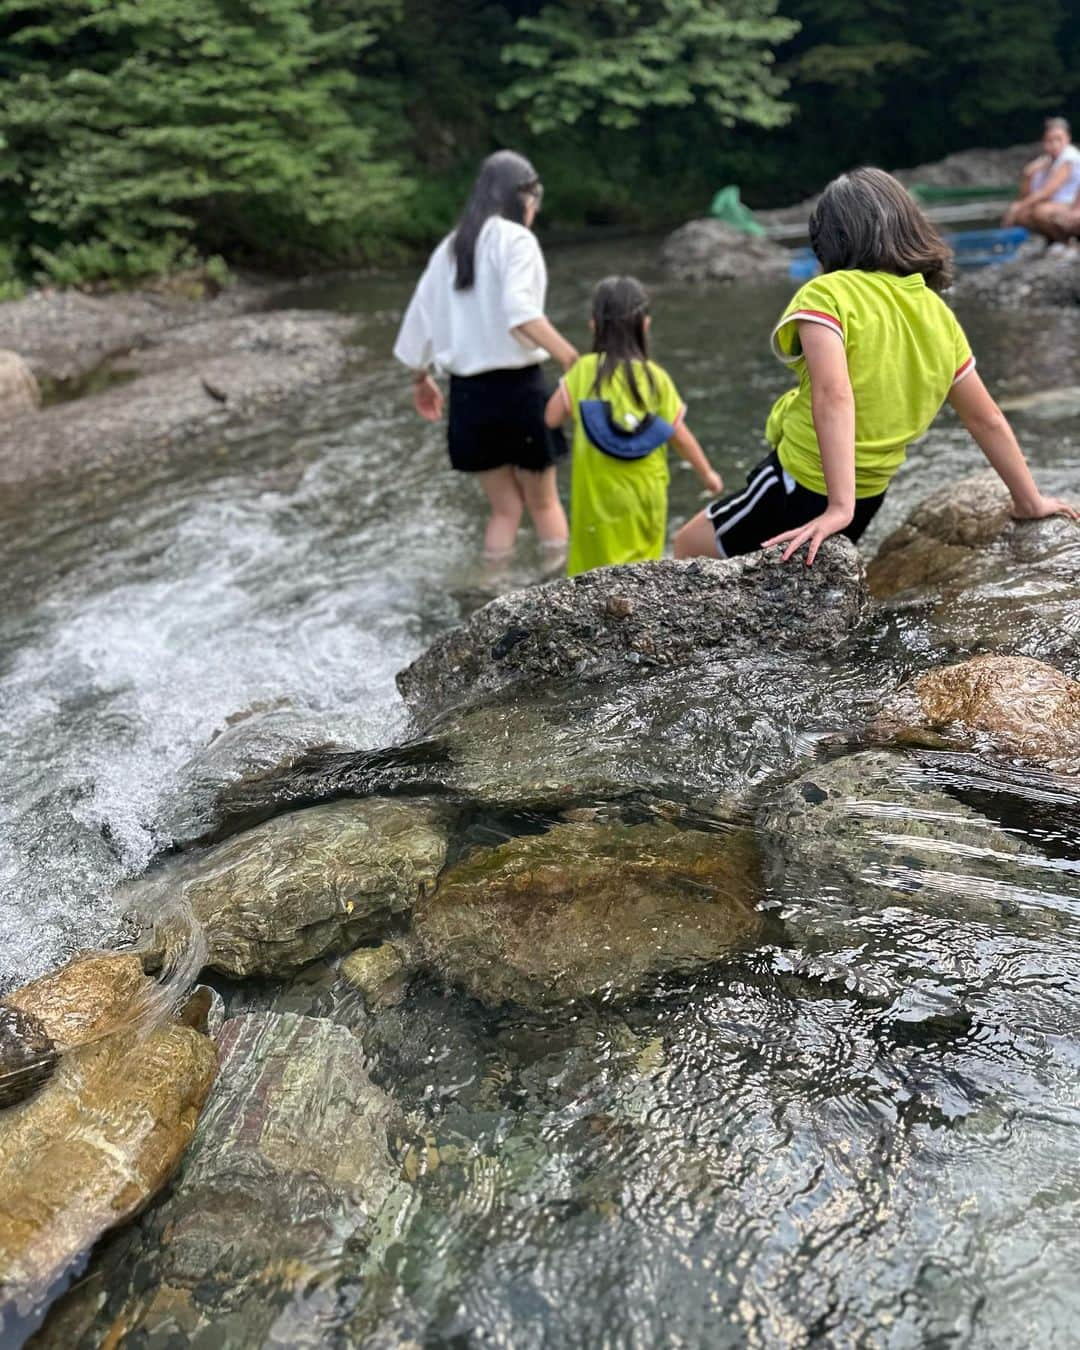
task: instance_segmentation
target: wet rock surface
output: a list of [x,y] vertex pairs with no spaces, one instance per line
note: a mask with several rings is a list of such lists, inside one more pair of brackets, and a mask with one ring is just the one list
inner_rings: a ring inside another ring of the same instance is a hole
[[938,992],[928,996],[932,1005],[985,995],[1010,944],[1032,961],[1070,921],[1056,888],[1062,885],[1061,871],[994,815],[1009,798],[989,779],[979,793],[978,761],[950,755],[865,751],[823,763],[770,794],[756,817],[766,882],[800,969],[888,1003],[908,997],[904,990],[924,979]]
[[1008,492],[990,471],[950,484],[925,499],[883,543],[866,571],[873,595],[889,601],[897,612],[916,607],[925,621],[927,639],[932,648],[962,657],[988,651],[1029,656],[1058,667],[1074,677],[1080,676],[1080,639],[1074,618],[1080,598],[1080,525],[1062,516],[1027,522],[1010,518]]
[[608,674],[660,670],[698,661],[710,653],[730,658],[771,650],[827,651],[851,635],[864,612],[865,590],[859,554],[847,540],[828,540],[813,567],[782,563],[776,551],[730,560],[661,561],[622,568],[604,568],[498,598],[435,643],[396,678],[403,697],[418,716],[428,718],[451,706],[464,706],[522,683],[532,689],[557,678],[592,680]]
[[55,1043],[39,1019],[33,1015],[0,1003],[0,1110],[30,1096],[50,1075],[57,1059]]
[[364,1289],[361,1278],[336,1286],[332,1274],[346,1256],[356,1264],[378,1236],[377,1218],[400,1184],[392,1153],[400,1120],[391,1100],[371,1082],[360,1042],[346,1028],[315,1018],[268,1013],[229,1019],[218,1038],[221,1072],[178,1181],[165,1201],[101,1251],[90,1277],[55,1308],[37,1343],[52,1347],[99,1343],[120,1328],[127,1343],[162,1348],[182,1343],[240,1346],[310,1344],[324,1313],[341,1319]]
[[185,1151],[217,1068],[212,1042],[190,1027],[166,1024],[149,1031],[124,1030],[65,1054],[50,1081],[32,1098],[0,1114],[0,1337],[17,1343],[82,1262],[92,1243],[104,1232],[130,1218],[167,1182]]
[[683,830],[664,822],[634,825],[607,822],[594,824],[560,824],[541,835],[517,837],[496,849],[478,851],[445,871],[435,893],[416,910],[412,932],[422,961],[446,980],[493,1007],[508,1001],[535,1008],[584,997],[619,997],[637,992],[652,976],[694,970],[745,948],[761,935],[763,924],[753,908],[759,897],[759,865],[752,840],[745,833]]
[[1033,239],[1021,247],[1015,258],[1007,262],[973,270],[959,280],[957,291],[964,299],[973,298],[994,306],[1016,309],[1043,308],[1077,309],[1080,305],[1080,250],[1048,252],[1043,239]]
[[[333,803],[281,816],[239,835],[192,861],[182,859],[129,890],[129,903],[152,924],[163,891],[178,889],[205,936],[207,965],[235,976],[284,974],[322,956],[383,935],[396,916],[405,913],[434,881],[446,854],[446,825],[443,811],[422,801],[369,799]],[[155,941],[166,949],[187,936],[164,929]]]
[[6,419],[23,413],[36,411],[40,407],[41,397],[37,381],[29,365],[17,352],[0,349],[0,414]]
[[122,368],[137,376],[132,381],[86,398],[57,405],[10,423],[0,444],[0,484],[15,484],[89,468],[146,460],[147,455],[176,453],[178,443],[252,415],[341,375],[351,355],[344,341],[354,325],[347,317],[298,311],[209,319],[144,337],[140,345],[125,355]]
[[862,720],[876,708],[877,694],[860,693],[819,659],[764,653],[732,660],[705,659],[700,665],[592,683],[559,680],[532,692],[515,685],[503,695],[473,707],[450,711],[431,725],[423,739],[381,752],[337,750],[315,747],[306,754],[290,752],[279,766],[243,776],[218,792],[215,806],[202,823],[225,833],[288,809],[342,797],[391,792],[440,793],[488,810],[555,812],[601,800],[648,796],[686,801],[701,797],[715,810],[722,795],[736,812],[738,799],[762,777],[766,766],[793,766],[806,756],[811,741]]
[[732,281],[756,277],[771,278],[787,277],[791,257],[790,252],[775,242],[742,231],[717,219],[704,218],[689,222],[669,235],[662,246],[660,263],[669,274],[681,280]]
[[1080,683],[1042,662],[1025,657],[986,655],[949,667],[934,669],[919,676],[887,702],[878,723],[878,730],[905,742],[945,745],[961,749],[978,748],[1021,758],[1059,773],[1080,773]]

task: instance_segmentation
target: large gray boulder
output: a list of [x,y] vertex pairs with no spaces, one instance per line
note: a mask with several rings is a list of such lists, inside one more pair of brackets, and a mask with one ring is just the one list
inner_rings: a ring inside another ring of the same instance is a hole
[[359,1040],[346,1028],[327,1021],[287,1014],[253,1014],[226,1021],[217,1043],[221,1071],[179,1178],[167,1200],[101,1252],[78,1289],[55,1310],[40,1339],[41,1346],[98,1345],[111,1327],[121,1326],[131,1344],[310,1345],[320,1295],[336,1300],[360,1296],[360,1283],[337,1289],[329,1276],[345,1259],[356,1268],[375,1237],[377,1216],[399,1185],[393,1154],[401,1119],[390,1098],[372,1083]]
[[498,598],[439,640],[397,676],[398,689],[415,713],[426,719],[452,706],[464,706],[522,684],[531,689],[558,678],[589,679],[676,668],[712,655],[729,658],[774,651],[824,652],[848,638],[864,613],[866,594],[861,562],[854,546],[842,538],[827,540],[811,568],[797,558],[784,564],[775,550],[730,560],[663,561],[599,569]]
[[433,884],[445,858],[446,834],[444,812],[427,802],[374,799],[340,801],[284,815],[248,830],[192,860],[181,858],[129,889],[129,903],[151,928],[167,897],[173,897],[172,918],[158,929],[155,946],[163,953],[192,942],[191,919],[196,927],[195,941],[205,940],[206,964],[235,976],[285,974],[308,962],[379,936]]
[[958,289],[965,299],[976,298],[997,308],[1029,310],[1033,308],[1057,308],[1076,309],[1080,304],[1080,252],[1048,253],[1042,239],[1024,245],[1015,258],[1005,263],[974,269],[960,278]]
[[673,232],[664,242],[661,253],[661,264],[670,275],[682,280],[736,281],[752,278],[782,278],[788,276],[791,253],[778,244],[760,236],[750,235],[717,219],[703,218],[692,221]]

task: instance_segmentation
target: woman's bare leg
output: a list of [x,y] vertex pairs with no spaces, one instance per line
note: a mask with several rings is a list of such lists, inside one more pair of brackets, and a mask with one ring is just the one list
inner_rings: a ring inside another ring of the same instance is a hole
[[711,521],[703,510],[681,527],[674,537],[673,550],[676,559],[686,559],[694,557],[707,557],[716,558],[720,556],[717,548],[715,531]]
[[569,532],[566,516],[558,496],[556,468],[553,466],[540,472],[520,469],[515,470],[516,481],[537,534],[541,547],[556,550],[566,547]]
[[512,551],[521,520],[525,502],[512,466],[506,465],[495,469],[476,474],[487,496],[491,509],[491,515],[485,528],[484,553],[488,558],[504,557]]

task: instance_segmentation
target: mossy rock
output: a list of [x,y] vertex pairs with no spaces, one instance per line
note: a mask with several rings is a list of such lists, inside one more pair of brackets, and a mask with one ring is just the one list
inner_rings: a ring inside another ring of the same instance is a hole
[[761,937],[764,921],[754,910],[761,893],[759,864],[752,836],[742,831],[684,830],[664,822],[641,824],[560,824],[541,835],[516,837],[497,848],[475,852],[445,872],[435,893],[416,910],[413,929],[423,960],[446,980],[491,1006],[511,1001],[533,1008],[585,997],[624,998],[664,973],[693,971],[748,947]]

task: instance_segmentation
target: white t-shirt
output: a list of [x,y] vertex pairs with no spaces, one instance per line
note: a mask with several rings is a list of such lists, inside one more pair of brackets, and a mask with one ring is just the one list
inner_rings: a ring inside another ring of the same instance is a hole
[[1039,165],[1032,176],[1031,185],[1032,190],[1038,191],[1048,180],[1050,176],[1062,166],[1068,164],[1069,174],[1062,185],[1053,194],[1050,200],[1056,203],[1072,204],[1080,190],[1080,148],[1070,142],[1055,160],[1051,161],[1044,155],[1041,159]]
[[397,359],[416,371],[433,365],[452,374],[466,376],[496,369],[527,367],[546,359],[545,351],[517,340],[511,329],[544,315],[547,281],[546,267],[538,241],[527,227],[497,216],[486,221],[476,241],[474,286],[464,291],[454,289],[455,264],[451,234],[434,251],[407,308],[393,350]]

